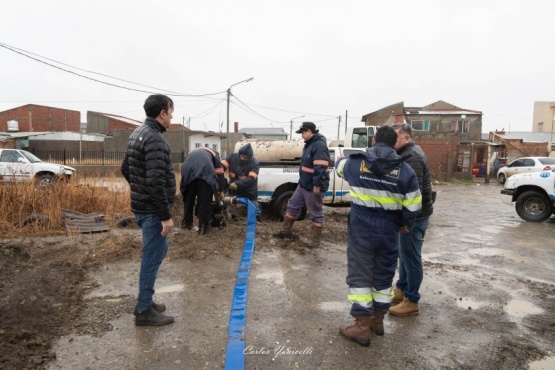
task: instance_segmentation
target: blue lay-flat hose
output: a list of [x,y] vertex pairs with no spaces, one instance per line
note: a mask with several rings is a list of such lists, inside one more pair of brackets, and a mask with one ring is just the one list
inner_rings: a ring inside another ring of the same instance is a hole
[[247,216],[246,235],[242,257],[238,269],[230,314],[228,333],[228,339],[226,353],[225,370],[242,370],[245,366],[245,354],[244,356],[245,344],[246,310],[247,302],[248,282],[254,247],[256,228],[256,208],[254,204],[246,198],[236,198],[235,202],[247,205]]

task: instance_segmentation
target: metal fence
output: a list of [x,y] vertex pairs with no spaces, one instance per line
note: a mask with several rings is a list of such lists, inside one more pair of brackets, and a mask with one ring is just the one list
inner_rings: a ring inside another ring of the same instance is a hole
[[[124,158],[126,152],[94,151],[81,151],[61,150],[57,151],[47,150],[31,150],[32,153],[43,161],[67,165],[69,166],[76,165],[97,165],[101,166],[116,165],[120,165]],[[172,152],[171,157],[172,163],[183,163],[185,158],[185,154],[180,152]]]

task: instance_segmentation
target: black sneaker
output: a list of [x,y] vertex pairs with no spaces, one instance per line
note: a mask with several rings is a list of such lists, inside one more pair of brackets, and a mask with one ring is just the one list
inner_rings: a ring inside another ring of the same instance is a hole
[[257,215],[256,218],[257,223],[261,223],[262,221],[261,220],[261,216],[259,215]]
[[169,324],[174,322],[174,317],[164,315],[158,312],[151,307],[147,309],[139,312],[135,309],[134,316],[135,314],[135,322],[136,326],[160,326]]

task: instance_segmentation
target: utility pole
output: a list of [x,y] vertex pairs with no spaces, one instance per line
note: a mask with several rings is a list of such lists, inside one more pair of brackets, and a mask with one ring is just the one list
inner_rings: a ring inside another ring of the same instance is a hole
[[346,116],[345,123],[345,134],[347,133],[347,129],[348,117],[348,112],[346,109],[345,118]]
[[290,130],[289,141],[292,141],[292,133],[293,121],[298,118],[302,118],[306,116],[303,115],[301,116],[295,117],[290,120]]
[[226,158],[229,154],[230,141],[229,122],[230,105],[231,85],[227,90],[227,116],[226,120],[227,124],[227,128],[226,133],[227,131],[226,142],[226,149],[225,156]]
[[[185,152],[185,118],[183,115],[182,120],[182,142],[183,140],[182,147],[182,153],[184,154]],[[182,156],[184,157],[184,155]]]
[[229,155],[230,149],[230,139],[229,122],[230,102],[231,91],[231,87],[232,87],[239,84],[244,82],[248,82],[252,81],[255,77],[251,77],[251,78],[241,81],[231,85],[227,90],[227,130],[226,147],[226,151],[225,156]]
[[338,116],[338,125],[337,134],[337,138],[339,141],[340,130],[341,120],[341,116]]

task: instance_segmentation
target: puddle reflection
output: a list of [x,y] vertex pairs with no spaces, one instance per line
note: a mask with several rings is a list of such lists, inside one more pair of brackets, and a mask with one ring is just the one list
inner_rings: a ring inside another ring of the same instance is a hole
[[505,308],[506,312],[511,316],[521,318],[530,315],[543,313],[544,310],[527,301],[514,299],[509,302]]
[[465,298],[461,298],[463,299],[457,299],[456,301],[458,307],[466,309],[470,308],[473,309],[477,309],[481,307],[483,304],[477,301]]
[[538,361],[534,361],[529,364],[529,369],[532,370],[544,370],[555,369],[555,356],[553,357],[549,357]]

